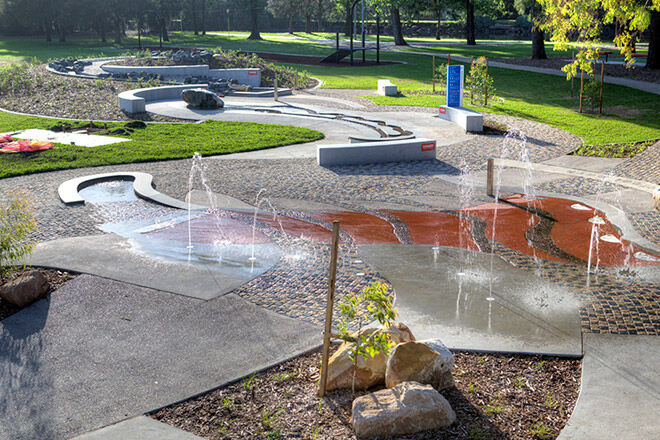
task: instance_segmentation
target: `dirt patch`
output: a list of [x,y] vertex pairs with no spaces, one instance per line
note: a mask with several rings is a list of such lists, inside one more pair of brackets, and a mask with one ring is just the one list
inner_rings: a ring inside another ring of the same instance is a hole
[[613,113],[618,115],[622,117],[631,118],[640,116],[643,113],[639,109],[627,107],[627,106],[620,105],[616,106],[603,107],[603,113]]
[[[415,440],[448,439],[555,439],[568,419],[577,399],[580,381],[581,361],[551,357],[455,352],[456,362],[454,373],[456,386],[443,392],[457,414],[457,422],[447,428],[394,438]],[[321,400],[316,396],[320,355],[317,351],[281,364],[257,375],[151,414],[153,418],[213,440],[282,438],[355,440],[350,424],[352,397],[349,391],[332,391]]]
[[[656,83],[660,83],[660,70],[648,69],[644,67],[645,59],[639,59],[636,66],[628,68],[624,65],[605,64],[605,75],[615,77],[625,78]],[[516,58],[494,59],[492,60],[504,63],[537,67],[544,68],[560,69],[565,65],[571,62],[571,58],[561,57],[549,57],[548,59],[542,60],[534,60],[530,58]],[[600,65],[594,66],[595,74],[600,75]]]
[[[46,295],[48,295],[57,290],[70,280],[74,279],[78,275],[63,271],[52,269],[39,269],[45,275],[49,282],[50,288]],[[21,308],[10,303],[1,298],[0,299],[0,321],[16,313],[21,310]],[[12,280],[19,276],[27,271],[32,270],[32,267],[9,273],[0,279],[0,285]]]

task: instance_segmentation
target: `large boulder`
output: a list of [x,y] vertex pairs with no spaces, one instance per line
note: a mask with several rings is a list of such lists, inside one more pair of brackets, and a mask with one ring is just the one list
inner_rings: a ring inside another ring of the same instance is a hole
[[442,342],[437,340],[403,342],[393,348],[388,358],[385,376],[385,383],[388,388],[392,388],[401,383],[411,381],[428,384],[439,390],[451,387],[454,381],[450,371],[454,365],[454,356]]
[[391,389],[382,390],[356,398],[353,403],[351,422],[358,438],[411,434],[417,432],[449,426],[456,420],[456,416],[448,401],[430,385],[424,385],[414,382],[404,382]]
[[20,307],[24,307],[43,296],[49,289],[49,284],[45,275],[41,272],[37,270],[32,270],[6,283],[0,287],[0,297],[9,302]]
[[218,95],[210,91],[202,89],[186,89],[182,91],[181,98],[193,108],[210,109],[224,108],[224,103]]
[[[354,363],[350,358],[351,351],[355,348],[353,343],[343,343],[329,360],[328,369],[327,390],[352,387]],[[384,383],[386,366],[389,353],[380,353],[373,357],[359,357],[357,364],[357,370],[355,376],[355,389],[366,389],[372,386]],[[394,344],[410,341],[414,341],[414,337],[408,327],[402,323],[395,323],[390,327],[386,329],[375,327],[370,327],[362,330],[362,334],[371,334],[375,332],[386,332]]]

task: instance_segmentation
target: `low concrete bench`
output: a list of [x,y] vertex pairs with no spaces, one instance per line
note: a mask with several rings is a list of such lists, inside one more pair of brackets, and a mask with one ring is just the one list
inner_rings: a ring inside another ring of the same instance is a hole
[[158,87],[135,89],[123,92],[118,95],[118,102],[120,110],[130,113],[141,113],[146,111],[146,102],[171,99],[180,99],[182,90],[194,88],[207,88],[207,84],[189,84],[187,85],[178,85]]
[[127,66],[108,64],[102,64],[101,69],[107,73],[139,76],[144,73],[148,74],[159,75],[166,80],[175,79],[181,81],[187,77],[204,77],[215,80],[224,79],[228,80],[233,79],[240,83],[255,87],[261,87],[261,68],[255,68],[210,69],[208,65],[163,66]]
[[378,81],[378,94],[382,96],[397,96],[398,94],[397,86],[393,84],[390,80],[384,79]]
[[369,142],[335,145],[326,145],[318,146],[317,153],[317,161],[320,166],[348,165],[393,162],[405,162],[436,159],[436,141],[431,139],[405,139],[379,142]]
[[439,107],[439,112],[438,117],[446,120],[455,123],[467,131],[474,132],[479,132],[483,131],[483,116],[481,113],[462,107],[450,107],[443,105]]
[[374,138],[355,136],[349,136],[349,144],[372,142],[390,142],[394,141],[414,139],[416,137],[413,133],[409,135],[405,135],[389,137]]

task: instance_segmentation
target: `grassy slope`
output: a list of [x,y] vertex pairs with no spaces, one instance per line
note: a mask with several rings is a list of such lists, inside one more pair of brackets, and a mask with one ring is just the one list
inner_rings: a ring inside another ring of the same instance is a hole
[[[148,124],[146,129],[139,129],[130,134],[131,142],[92,148],[67,145],[57,145],[52,149],[37,153],[7,154],[0,154],[0,178],[32,173],[65,169],[128,163],[188,158],[198,151],[204,156],[255,150],[317,140],[324,136],[319,132],[303,128],[266,124],[210,121],[202,124]],[[57,120],[0,113],[0,132],[14,131],[29,128],[45,128],[54,124]],[[108,127],[122,126],[124,124],[116,123]]]

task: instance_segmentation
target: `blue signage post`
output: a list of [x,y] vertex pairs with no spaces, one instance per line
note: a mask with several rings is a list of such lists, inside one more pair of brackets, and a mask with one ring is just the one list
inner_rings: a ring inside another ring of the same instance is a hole
[[447,107],[462,107],[463,105],[464,70],[464,65],[451,65],[447,67]]

